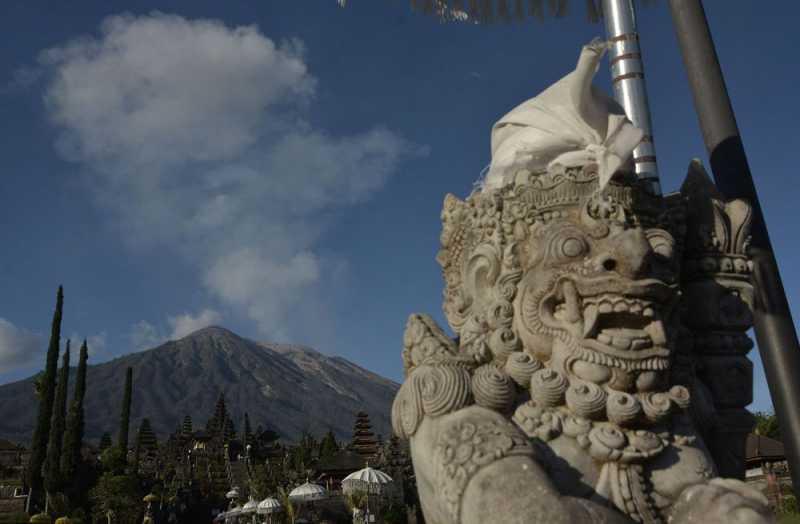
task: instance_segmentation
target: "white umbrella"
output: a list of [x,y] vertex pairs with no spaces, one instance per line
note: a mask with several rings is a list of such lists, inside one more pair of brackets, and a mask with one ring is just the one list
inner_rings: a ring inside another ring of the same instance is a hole
[[277,499],[269,497],[263,500],[258,504],[257,509],[257,513],[260,515],[265,515],[280,511],[283,509],[281,503]]
[[290,492],[289,497],[290,499],[298,501],[311,501],[323,499],[327,497],[327,492],[322,486],[308,482],[297,487]]
[[342,482],[343,491],[347,493],[359,490],[371,493],[379,493],[383,491],[387,485],[391,484],[393,480],[389,475],[379,470],[378,471],[368,466],[347,476]]
[[258,504],[255,500],[251,499],[242,507],[241,513],[246,514],[251,514],[256,512],[258,505]]
[[239,496],[239,492],[238,487],[233,487],[230,491],[226,493],[225,497],[228,499],[232,499],[240,497]]

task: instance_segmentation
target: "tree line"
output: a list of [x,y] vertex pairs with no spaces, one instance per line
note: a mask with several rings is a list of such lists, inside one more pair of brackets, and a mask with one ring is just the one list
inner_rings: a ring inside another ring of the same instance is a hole
[[[80,349],[72,399],[68,402],[71,341],[67,340],[61,355],[61,331],[64,301],[63,287],[59,285],[44,370],[35,381],[35,389],[38,400],[38,412],[31,443],[30,457],[25,473],[25,481],[29,490],[27,513],[37,513],[38,520],[50,522],[50,516],[73,516],[72,523],[81,522],[85,516],[103,509],[111,485],[117,485],[113,492],[128,491],[132,496],[140,492],[138,484],[126,471],[132,385],[132,368],[127,368],[117,446],[106,450],[101,458],[102,472],[99,476],[96,465],[86,461],[83,456],[85,420],[84,402],[87,387],[86,378],[88,355],[87,340],[83,341]],[[61,356],[61,367],[57,367]]]
[[60,349],[64,294],[63,288],[59,285],[44,372],[40,375],[36,383],[36,392],[39,399],[37,419],[32,439],[31,451],[26,478],[30,493],[28,501],[30,511],[43,505],[46,513],[51,505],[62,506],[80,504],[80,483],[75,481],[80,475],[85,420],[83,404],[86,390],[86,371],[88,356],[88,347],[85,339],[80,347],[76,380],[72,399],[67,410],[67,402],[70,361],[70,340],[67,341],[59,370],[58,363]]

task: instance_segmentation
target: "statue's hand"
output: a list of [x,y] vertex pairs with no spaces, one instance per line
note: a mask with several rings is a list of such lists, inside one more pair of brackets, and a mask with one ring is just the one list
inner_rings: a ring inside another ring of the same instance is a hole
[[683,490],[673,506],[669,522],[674,524],[689,523],[718,524],[757,524],[774,522],[774,518],[768,506],[768,502],[764,495],[739,480],[716,478],[706,483],[693,485]]

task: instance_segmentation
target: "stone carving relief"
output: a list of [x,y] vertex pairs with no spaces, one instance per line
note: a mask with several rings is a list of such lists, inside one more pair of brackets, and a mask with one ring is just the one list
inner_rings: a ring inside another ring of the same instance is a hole
[[753,345],[744,332],[750,327],[751,290],[747,255],[750,209],[747,203],[719,196],[700,165],[694,162],[681,192],[664,198],[645,192],[629,165],[630,152],[641,137],[610,100],[589,86],[603,49],[595,42],[583,49],[577,69],[543,94],[511,111],[493,129],[493,171],[486,185],[463,200],[449,194],[444,201],[439,261],[445,278],[444,313],[457,338],[451,338],[427,315],[411,314],[405,331],[403,357],[406,378],[393,404],[393,427],[398,436],[410,439],[421,504],[428,523],[517,522],[723,522],[770,522],[766,499],[737,480],[718,478],[739,475],[745,435],[753,423],[744,407],[750,401],[752,367],[745,355]]

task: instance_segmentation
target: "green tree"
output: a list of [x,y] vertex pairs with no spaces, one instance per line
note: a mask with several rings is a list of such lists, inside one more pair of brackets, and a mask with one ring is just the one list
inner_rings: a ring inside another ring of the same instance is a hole
[[319,445],[315,438],[308,431],[304,431],[301,436],[297,445],[291,448],[289,454],[290,463],[289,466],[300,479],[307,474],[307,469],[311,467],[314,459],[317,455]]
[[[122,524],[138,524],[143,508],[142,502],[143,494],[139,481],[136,476],[122,473],[118,469],[104,472],[95,486],[91,489],[89,497],[92,504],[92,513],[95,522],[104,522],[108,519],[112,522]],[[120,455],[119,448],[111,448],[105,452],[115,455],[115,460],[119,463],[125,458]]]
[[115,475],[121,475],[125,473],[126,469],[126,453],[123,453],[118,446],[111,446],[101,453],[100,458],[101,468],[104,473],[111,473]]
[[52,417],[60,341],[60,335],[63,306],[63,288],[59,286],[57,294],[57,301],[52,323],[50,340],[46,360],[45,370],[40,382],[39,391],[39,403],[37,421],[32,438],[31,454],[28,467],[28,482],[32,491],[36,493],[41,492],[43,485],[42,468],[45,461]]
[[234,424],[231,418],[227,418],[224,423],[223,438],[224,442],[229,442],[236,438],[236,432]]
[[244,417],[243,442],[245,448],[248,444],[253,445],[253,436],[249,416],[247,412],[245,412]]
[[68,339],[63,355],[61,368],[59,372],[56,392],[54,400],[53,412],[46,458],[43,470],[44,476],[44,484],[48,498],[60,491],[63,485],[63,478],[61,474],[61,458],[65,426],[66,401],[68,386],[70,351],[70,342]]
[[251,481],[251,493],[257,500],[261,500],[275,493],[278,486],[276,477],[272,468],[265,464],[257,464],[252,468]]
[[209,433],[213,435],[222,435],[225,430],[225,425],[228,418],[228,415],[225,403],[224,393],[220,393],[216,404],[214,413],[211,419],[208,420],[206,428]]
[[760,435],[778,440],[782,439],[781,438],[780,428],[777,417],[774,413],[762,412],[756,412],[755,414],[756,422],[755,433]]
[[132,368],[128,367],[126,371],[126,375],[120,420],[120,427],[118,439],[118,447],[127,455],[129,440],[130,413],[132,394]]
[[106,450],[112,446],[112,440],[110,434],[106,431],[101,437],[98,448],[102,452]]
[[65,482],[70,483],[76,476],[81,458],[81,449],[83,444],[84,422],[84,410],[83,405],[86,388],[86,369],[88,357],[88,347],[85,339],[80,349],[79,361],[76,376],[76,383],[72,401],[66,425],[66,432],[64,438],[61,460],[61,473]]
[[332,458],[340,449],[339,445],[332,431],[333,430],[329,430],[323,438],[320,444],[320,459],[325,460]]

